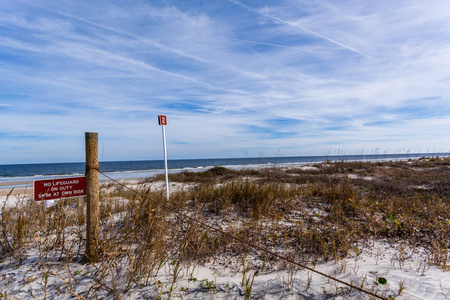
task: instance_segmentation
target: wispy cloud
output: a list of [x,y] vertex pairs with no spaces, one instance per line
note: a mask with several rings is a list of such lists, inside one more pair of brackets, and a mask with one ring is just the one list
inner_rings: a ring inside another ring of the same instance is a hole
[[105,160],[160,158],[160,130],[155,117],[162,112],[168,115],[169,158],[259,156],[261,150],[267,155],[321,155],[326,148],[345,149],[349,152],[377,148],[424,150],[424,143],[427,148],[449,150],[450,146],[450,41],[450,4],[443,0],[433,0],[422,6],[411,0],[366,2],[320,0],[301,4],[292,0],[257,2],[237,0],[205,2],[197,1],[110,2],[101,4],[94,1],[39,1],[4,1],[0,5],[0,97],[1,146],[0,163],[42,161],[74,161],[83,159],[82,138],[84,131],[98,131],[103,144]]

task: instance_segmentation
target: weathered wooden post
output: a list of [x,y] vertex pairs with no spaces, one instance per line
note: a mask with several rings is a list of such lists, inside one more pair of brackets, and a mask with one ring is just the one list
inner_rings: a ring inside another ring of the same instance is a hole
[[85,255],[89,262],[98,262],[99,228],[99,175],[98,152],[98,133],[94,133],[86,132],[85,135],[86,159],[86,191],[87,195],[86,197],[87,209],[86,232],[86,250]]
[[77,204],[78,212],[78,225],[80,226],[84,224],[85,223],[84,208],[85,201],[85,197],[79,197],[78,200]]

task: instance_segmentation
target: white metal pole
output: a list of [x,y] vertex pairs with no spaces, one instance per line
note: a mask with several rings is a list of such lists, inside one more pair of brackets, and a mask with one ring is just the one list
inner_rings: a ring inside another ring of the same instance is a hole
[[167,156],[166,145],[165,129],[165,125],[160,126],[162,127],[163,143],[164,154],[165,170],[166,189],[166,197],[168,201],[169,199],[169,191],[168,174]]

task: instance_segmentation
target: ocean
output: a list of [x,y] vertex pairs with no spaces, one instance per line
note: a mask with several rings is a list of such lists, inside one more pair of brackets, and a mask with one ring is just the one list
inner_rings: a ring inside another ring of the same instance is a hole
[[[449,156],[449,153],[416,153],[414,154],[408,153],[402,154],[387,154],[353,155],[307,156],[285,157],[231,158],[205,159],[190,159],[168,160],[169,172],[178,172],[186,170],[191,171],[200,171],[215,166],[222,166],[236,169],[243,168],[254,168],[270,166],[276,166],[318,163],[326,161],[364,161],[416,159],[421,157],[442,156]],[[33,164],[20,164],[0,165],[0,183],[48,179],[57,177],[76,176],[84,174],[85,162],[76,162],[74,163],[55,163]],[[138,178],[150,177],[164,172],[164,160],[145,160],[143,161],[122,161],[100,162],[100,171],[115,179]]]

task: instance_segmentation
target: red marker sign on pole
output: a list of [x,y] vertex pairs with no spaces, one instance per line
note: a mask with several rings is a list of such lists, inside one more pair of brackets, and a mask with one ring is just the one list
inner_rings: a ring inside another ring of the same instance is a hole
[[164,115],[158,115],[158,120],[159,126],[160,124],[162,128],[163,142],[163,147],[164,155],[165,169],[166,189],[166,197],[168,201],[169,199],[169,191],[168,174],[167,157],[166,144],[165,131],[165,127],[167,124],[167,117]]
[[159,125],[167,125],[167,117],[164,115],[159,115],[158,118]]

